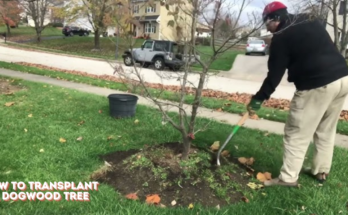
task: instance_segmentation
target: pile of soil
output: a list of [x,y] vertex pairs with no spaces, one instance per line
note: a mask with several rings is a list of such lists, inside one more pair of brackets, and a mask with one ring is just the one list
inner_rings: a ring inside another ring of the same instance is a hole
[[[135,193],[139,200],[149,203],[146,200],[149,195],[157,194],[160,199],[160,205],[167,207],[188,207],[190,204],[195,205],[199,204],[205,207],[218,207],[243,201],[247,199],[241,191],[245,188],[250,179],[250,175],[246,174],[246,170],[242,168],[239,164],[231,158],[223,157],[221,167],[216,167],[216,159],[210,153],[209,159],[205,160],[202,155],[208,151],[196,148],[191,148],[190,157],[186,164],[193,164],[194,165],[181,166],[180,159],[182,144],[176,142],[172,143],[166,143],[158,145],[146,147],[141,150],[117,151],[100,157],[109,165],[107,169],[103,168],[92,174],[91,179],[107,184],[113,187],[124,196]],[[193,171],[188,174],[184,173],[190,171],[190,167]]]
[[22,87],[17,85],[12,85],[10,80],[0,79],[0,95],[2,94],[9,95],[13,94],[13,93],[22,89]]

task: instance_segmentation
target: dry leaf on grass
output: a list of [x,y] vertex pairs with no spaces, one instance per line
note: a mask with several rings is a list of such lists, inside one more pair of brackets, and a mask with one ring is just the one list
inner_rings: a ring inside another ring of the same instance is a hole
[[79,126],[85,123],[86,122],[82,120],[82,121],[78,123]]
[[151,204],[158,204],[160,202],[160,198],[158,194],[153,194],[151,195],[147,195],[146,198],[146,203]]
[[257,117],[259,116],[255,114],[251,116],[248,118],[255,120],[259,120],[261,118]]
[[221,155],[225,157],[228,157],[229,155],[229,151],[225,150],[221,152]]
[[188,207],[190,209],[192,209],[194,206],[191,202]]
[[218,150],[220,146],[220,142],[219,141],[215,141],[210,147],[211,150],[213,151],[217,151]]
[[137,118],[134,122],[134,124],[138,124],[139,122],[139,120]]
[[241,164],[248,165],[253,165],[254,161],[255,161],[253,157],[247,158],[243,157],[239,157],[241,158],[238,158],[238,160]]
[[28,131],[25,127],[24,130],[26,133]]
[[32,117],[33,115],[34,114],[29,114],[28,117]]
[[246,185],[252,189],[256,190],[257,189],[264,187],[262,184],[255,184],[254,182],[250,182]]
[[171,203],[172,206],[175,206],[177,203],[174,199]]
[[263,173],[259,172],[256,177],[260,182],[264,182],[265,181],[270,180],[272,179],[271,174],[272,173],[267,172]]
[[125,196],[127,199],[135,200],[138,200],[139,199],[137,195],[137,193],[130,193]]
[[77,141],[81,141],[83,138],[81,136],[76,139]]
[[58,140],[62,143],[65,143],[66,141],[66,139],[62,138],[61,138]]
[[7,102],[6,101],[5,106],[9,107],[13,105],[15,102]]
[[102,110],[99,110],[99,113],[102,113]]
[[249,203],[249,199],[244,196],[242,197],[242,201],[243,201],[247,203]]

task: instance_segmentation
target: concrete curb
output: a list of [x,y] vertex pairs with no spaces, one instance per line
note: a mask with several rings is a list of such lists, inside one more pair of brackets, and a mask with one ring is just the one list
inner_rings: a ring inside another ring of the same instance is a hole
[[[36,82],[49,84],[62,87],[76,90],[89,93],[103,96],[107,97],[109,94],[116,93],[127,93],[125,92],[119,91],[106,88],[97,87],[85,84],[71,82],[69,81],[58,80],[56,79],[44,76],[19,72],[5,69],[0,69],[0,75]],[[266,120],[247,120],[243,126],[247,128],[256,129],[268,132],[282,135],[284,130],[284,123],[277,122]],[[241,116],[234,114],[222,112],[217,112],[210,109],[200,107],[199,109],[198,116],[218,121],[222,123],[233,125],[239,121]],[[336,141],[335,145],[341,147],[348,148],[348,136],[336,134]],[[155,104],[148,99],[144,97],[137,95],[139,97],[138,104],[144,105],[156,108]],[[177,112],[177,108],[172,107],[167,111]],[[189,110],[190,106],[185,104],[184,109]]]

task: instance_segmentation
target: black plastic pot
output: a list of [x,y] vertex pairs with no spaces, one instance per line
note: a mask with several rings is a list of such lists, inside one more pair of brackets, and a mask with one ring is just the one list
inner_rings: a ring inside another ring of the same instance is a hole
[[128,117],[132,117],[135,115],[137,102],[138,98],[137,96],[129,94],[110,94],[108,97],[109,101],[110,115],[113,117],[121,118]]

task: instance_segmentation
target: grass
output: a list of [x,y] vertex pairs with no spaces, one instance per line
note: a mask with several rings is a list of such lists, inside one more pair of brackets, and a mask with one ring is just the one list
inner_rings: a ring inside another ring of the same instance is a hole
[[[17,28],[11,28],[11,37],[24,36],[28,36],[35,37],[36,33],[34,27],[20,26]],[[60,29],[52,27],[46,27],[42,33],[42,36],[61,36],[62,34]],[[0,26],[0,32],[7,32],[7,27],[5,26]]]
[[[124,91],[128,90],[126,86],[122,84],[115,82],[98,79],[61,72],[33,67],[29,67],[11,63],[3,62],[0,61],[0,68],[4,68],[34,74],[49,76],[55,78],[59,77],[63,79],[75,82],[88,84],[96,86],[119,90]],[[235,113],[242,113],[246,111],[244,104],[229,101],[224,99],[220,99],[203,97],[202,99],[201,106],[206,108],[215,109],[222,108],[224,112]],[[258,117],[273,121],[281,122],[285,122],[288,115],[288,111],[283,111],[278,109],[272,108],[262,107],[258,113]],[[348,135],[348,122],[340,120],[337,126],[337,133]],[[162,94],[162,98],[173,101],[178,101],[178,98],[171,92],[167,91]],[[194,97],[189,95],[186,98],[185,103],[192,104]],[[157,90],[154,89],[149,89],[153,92]]]
[[[98,155],[120,150],[126,150],[134,148],[140,148],[145,144],[154,144],[170,141],[180,140],[179,133],[171,127],[162,125],[160,116],[157,111],[145,106],[138,105],[135,119],[139,120],[139,124],[134,124],[134,118],[128,119],[114,119],[109,116],[107,98],[75,91],[59,87],[18,80],[13,83],[27,87],[26,89],[18,92],[11,96],[0,95],[0,103],[15,102],[10,108],[0,104],[0,110],[2,114],[0,128],[1,144],[0,157],[1,162],[0,171],[0,181],[21,181],[26,182],[30,181],[49,182],[60,181],[81,182],[88,181],[89,175],[104,163],[98,159]],[[345,182],[348,175],[346,170],[347,162],[348,151],[341,148],[335,148],[333,160],[333,170],[327,183],[322,187],[317,187],[315,181],[305,176],[300,176],[301,189],[294,189],[281,187],[267,188],[259,191],[249,190],[252,196],[249,203],[241,203],[222,208],[218,212],[215,208],[209,209],[203,209],[194,203],[194,209],[182,208],[169,208],[163,209],[124,199],[109,186],[103,184],[99,186],[99,191],[90,191],[90,202],[71,202],[64,199],[59,202],[20,201],[0,202],[1,213],[12,214],[145,214],[255,214],[279,215],[284,214],[347,214],[346,203],[348,199],[348,188]],[[282,163],[282,136],[271,134],[265,137],[264,132],[249,129],[241,128],[231,141],[227,148],[235,156],[254,157],[256,161],[253,168],[257,171],[270,171],[274,176],[278,174]],[[212,122],[208,131],[196,135],[195,144],[202,146],[210,146],[215,140],[224,141],[231,129],[230,125]],[[111,135],[123,137],[112,146],[107,138]],[[204,119],[197,119],[198,127],[208,122]],[[59,138],[64,138],[68,141],[64,143],[59,142]],[[82,141],[75,141],[78,136],[84,137]],[[310,161],[311,149],[306,162]],[[82,125],[77,124],[82,120],[86,122]],[[27,116],[32,113],[32,117]]]

